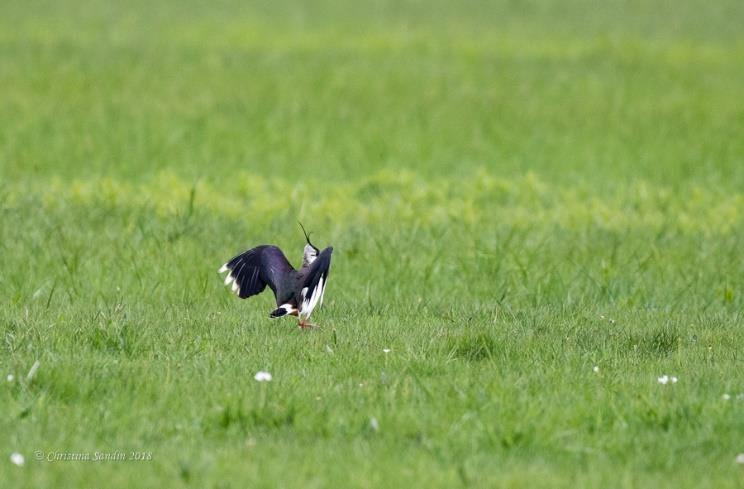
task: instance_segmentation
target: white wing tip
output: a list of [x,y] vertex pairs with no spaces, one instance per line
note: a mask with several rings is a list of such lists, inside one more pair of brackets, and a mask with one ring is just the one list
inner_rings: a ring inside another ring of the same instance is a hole
[[221,268],[218,271],[218,273],[223,273],[227,271],[228,269],[227,264],[223,264]]

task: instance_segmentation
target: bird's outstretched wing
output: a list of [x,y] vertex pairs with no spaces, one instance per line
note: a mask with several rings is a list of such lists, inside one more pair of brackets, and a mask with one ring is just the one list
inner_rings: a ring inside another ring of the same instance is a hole
[[300,311],[308,317],[316,305],[322,305],[324,291],[327,281],[331,261],[332,247],[327,247],[318,256],[308,268],[303,278],[301,293],[301,299],[302,301]]
[[284,276],[294,269],[283,253],[278,247],[270,245],[261,245],[236,256],[223,265],[218,272],[229,271],[225,279],[225,285],[232,285],[233,292],[243,299],[261,293],[268,284],[276,296],[277,288]]

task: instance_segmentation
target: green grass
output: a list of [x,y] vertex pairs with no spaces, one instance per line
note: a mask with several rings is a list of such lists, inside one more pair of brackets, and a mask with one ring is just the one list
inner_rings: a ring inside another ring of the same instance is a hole
[[[741,373],[744,338],[744,39],[742,2],[461,2],[328,2],[198,3],[8,2],[0,7],[0,416],[0,480],[9,487],[427,487],[743,487],[744,469],[733,461],[744,449],[744,388]],[[336,248],[324,307],[312,317],[322,328],[300,332],[291,320],[268,321],[274,303],[270,293],[240,302],[225,289],[215,271],[230,256],[258,243],[276,243],[297,263],[303,242],[297,218],[313,231],[316,244]],[[52,453],[151,452],[150,461],[36,461],[34,452]],[[259,369],[273,373],[270,384],[252,380]],[[9,463],[13,451],[26,455],[22,468]],[[662,373],[679,377],[675,385],[659,385]],[[25,377],[36,360],[40,366],[31,381]]]

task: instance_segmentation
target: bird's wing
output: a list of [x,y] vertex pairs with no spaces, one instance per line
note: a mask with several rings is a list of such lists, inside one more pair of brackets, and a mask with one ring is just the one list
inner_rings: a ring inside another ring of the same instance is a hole
[[232,285],[232,290],[242,299],[258,294],[264,290],[267,284],[275,294],[278,285],[286,274],[294,269],[278,246],[262,245],[247,251],[231,259],[220,268],[219,273],[229,271],[225,279],[225,285]]
[[308,268],[302,284],[301,295],[302,302],[300,311],[309,315],[318,304],[322,305],[324,291],[327,281],[331,261],[332,247],[325,248]]

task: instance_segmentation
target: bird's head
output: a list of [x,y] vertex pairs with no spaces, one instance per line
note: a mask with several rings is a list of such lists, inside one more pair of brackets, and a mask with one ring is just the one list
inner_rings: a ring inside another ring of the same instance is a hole
[[305,230],[304,226],[300,223],[299,223],[302,229],[306,239],[307,243],[304,247],[303,256],[303,267],[309,266],[319,256],[320,250],[311,243],[309,238],[309,234]]

